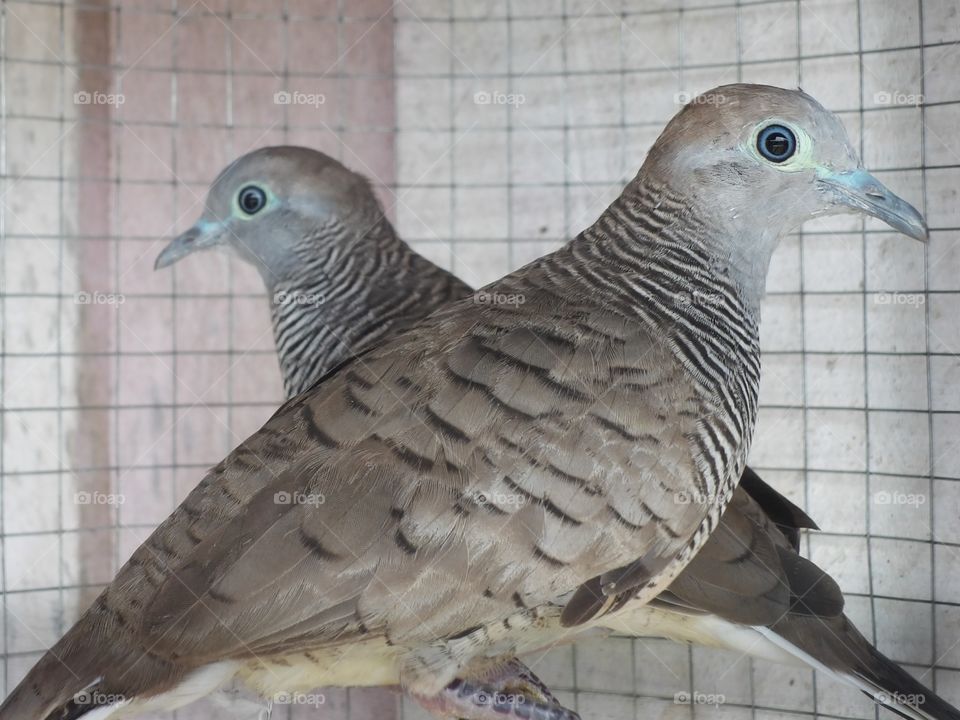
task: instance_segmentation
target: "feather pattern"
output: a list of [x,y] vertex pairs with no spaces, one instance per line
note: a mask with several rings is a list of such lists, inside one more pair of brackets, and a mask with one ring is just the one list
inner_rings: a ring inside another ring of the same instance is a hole
[[[470,308],[467,300],[439,312],[404,337],[373,346],[412,326],[427,311],[470,293],[466,286],[413,253],[396,237],[364,182],[327,158],[290,147],[264,151],[267,165],[293,159],[300,176],[277,182],[275,196],[316,188],[328,215],[304,234],[285,202],[273,250],[247,229],[236,250],[256,264],[274,295],[274,329],[289,394],[300,394],[213,470],[137,552],[82,620],[40,662],[0,710],[0,717],[43,718],[94,677],[97,688],[158,702],[190,684],[200,668],[227,667],[266,693],[282,682],[364,684],[401,680],[428,689],[479,662],[556,643],[562,610],[584,628],[603,626],[723,645],[761,628],[775,634],[766,656],[818,662],[817,650],[789,644],[794,618],[839,617],[843,597],[825,574],[796,554],[797,533],[810,519],[747,470],[745,487],[735,490],[756,416],[758,301],[775,231],[739,237],[721,215],[694,210],[704,199],[669,182],[684,160],[692,118],[721,104],[704,102],[672,121],[637,178],[592,228],[563,250],[507,277],[490,289],[526,298],[522,306]],[[734,112],[751,92],[760,106],[801,98],[803,121],[835,127],[819,106],[801,94],[731,85],[722,112]],[[899,677],[875,650],[857,672],[878,687]],[[250,170],[238,161],[214,185],[251,182]],[[697,183],[719,177],[720,165],[692,171]],[[794,222],[777,214],[790,205],[771,204],[767,224]],[[212,217],[228,205],[231,191],[209,201]],[[311,185],[306,168],[343,189]],[[836,148],[853,158],[841,129]],[[667,591],[663,589],[694,558]]]

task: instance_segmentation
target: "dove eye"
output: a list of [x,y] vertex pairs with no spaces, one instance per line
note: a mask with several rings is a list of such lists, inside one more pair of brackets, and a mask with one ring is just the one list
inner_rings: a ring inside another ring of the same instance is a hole
[[757,140],[757,149],[765,159],[778,164],[784,162],[795,154],[797,144],[795,134],[787,127],[777,124],[766,126],[759,134]]
[[266,194],[261,188],[253,185],[248,185],[240,190],[238,197],[238,205],[243,212],[249,215],[253,215],[260,211],[266,204],[267,199]]

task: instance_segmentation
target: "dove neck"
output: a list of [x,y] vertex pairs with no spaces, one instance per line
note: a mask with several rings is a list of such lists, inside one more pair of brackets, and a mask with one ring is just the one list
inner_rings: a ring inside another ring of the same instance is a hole
[[683,197],[664,188],[630,187],[603,213],[597,221],[566,246],[554,263],[563,271],[556,273],[567,291],[593,298],[602,290],[602,306],[634,322],[652,326],[655,333],[704,346],[715,357],[735,358],[737,362],[752,362],[752,356],[759,353],[760,288],[751,283],[750,269],[740,267],[729,252],[717,250],[716,237],[724,231],[705,219]]
[[[709,198],[691,196],[645,178],[641,174],[631,182],[591,228],[584,232],[590,241],[598,244],[602,253],[613,262],[629,260],[632,268],[640,268],[644,274],[659,274],[669,285],[672,291],[687,297],[705,293],[714,297],[726,297],[742,307],[744,314],[758,319],[771,255],[776,244],[769,228],[758,222],[755,228],[736,226],[724,219],[724,214],[711,212]],[[664,266],[663,259],[673,258],[675,264]]]
[[381,215],[358,231],[338,224],[301,246],[296,262],[270,288],[274,336],[287,396],[293,396],[311,387],[324,375],[349,357],[362,352],[387,337],[408,327],[440,306],[470,293],[470,289],[451,274],[416,253],[398,237],[389,221]]

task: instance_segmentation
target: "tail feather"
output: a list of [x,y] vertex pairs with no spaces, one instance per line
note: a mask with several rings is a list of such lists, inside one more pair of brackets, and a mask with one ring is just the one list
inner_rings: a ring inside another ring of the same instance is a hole
[[138,697],[164,692],[181,680],[185,673],[183,668],[145,652],[130,641],[129,635],[118,630],[110,615],[101,610],[101,604],[95,604],[37,663],[0,706],[0,720],[93,720],[109,717],[115,709]]
[[77,675],[68,664],[59,660],[50,650],[40,660],[0,706],[0,720],[45,720],[50,717],[65,720],[78,720],[96,707],[93,703],[84,703],[82,696],[97,679]]
[[902,712],[903,707],[915,708],[921,717],[934,718],[941,720],[960,720],[960,711],[930,690],[901,667],[870,646],[871,661],[859,670],[858,676],[872,687],[873,692],[864,691],[885,706],[908,717],[916,717]]
[[893,661],[882,654],[866,640],[844,614],[834,618],[822,618],[790,616],[773,628],[759,627],[755,628],[773,643],[817,669],[857,688],[875,701],[909,720],[960,720],[960,711],[928,688]]

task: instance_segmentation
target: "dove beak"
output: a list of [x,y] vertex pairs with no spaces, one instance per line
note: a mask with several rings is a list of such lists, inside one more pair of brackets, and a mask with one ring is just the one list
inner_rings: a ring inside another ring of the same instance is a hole
[[877,218],[896,230],[912,238],[925,242],[928,238],[928,230],[925,220],[918,210],[884,186],[881,182],[863,168],[827,174],[821,177],[821,183],[834,193],[839,203],[855,210]]
[[157,257],[155,263],[155,270],[170,266],[182,258],[198,250],[209,248],[222,243],[225,235],[223,223],[201,220],[193,226],[172,240]]

